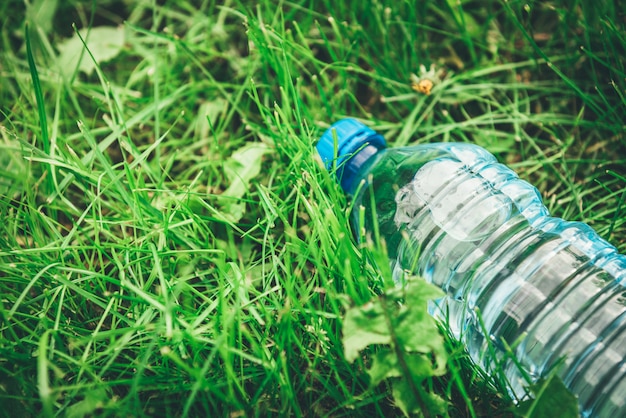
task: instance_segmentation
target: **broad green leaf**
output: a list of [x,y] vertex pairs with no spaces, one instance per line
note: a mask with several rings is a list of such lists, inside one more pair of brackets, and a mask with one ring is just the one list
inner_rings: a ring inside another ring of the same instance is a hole
[[423,306],[423,311],[418,307],[413,307],[410,309],[403,307],[399,313],[398,317],[395,321],[395,332],[398,338],[403,344],[403,348],[408,351],[415,351],[423,353],[428,353],[438,346],[443,345],[443,338],[439,332],[435,321],[428,313]]
[[437,366],[432,375],[442,375],[446,372],[447,353],[444,346],[444,339],[431,315],[427,311],[428,301],[444,296],[443,292],[435,286],[421,279],[411,279],[405,290],[405,301],[395,325],[395,330],[398,340],[402,341],[403,349],[409,352],[434,353]]
[[445,296],[445,293],[438,287],[419,277],[412,277],[408,280],[408,284],[405,288],[405,298],[413,304],[422,305],[426,308],[429,301]]
[[68,407],[65,416],[71,418],[80,418],[92,416],[96,413],[98,409],[103,407],[111,399],[111,395],[104,386],[99,386],[95,389],[91,390],[86,390],[85,397],[84,399]]
[[422,408],[427,408],[431,414],[446,415],[447,404],[442,398],[427,391],[424,386],[424,380],[433,376],[442,375],[446,372],[447,354],[442,336],[439,332],[434,319],[427,312],[428,301],[443,296],[442,291],[421,279],[409,278],[404,287],[393,287],[386,290],[383,295],[362,306],[349,309],[345,314],[343,328],[344,336],[343,340],[346,359],[352,363],[361,350],[371,344],[385,344],[390,346],[381,349],[372,355],[372,363],[368,371],[371,386],[375,386],[385,379],[391,379],[393,399],[407,416],[417,412]]
[[407,353],[404,357],[406,363],[411,374],[414,378],[421,379],[427,378],[435,375],[430,356],[418,353],[413,353],[409,354]]
[[224,213],[223,213],[226,219],[232,222],[237,222],[241,220],[245,213],[245,203],[239,200],[233,200],[222,205]]
[[215,128],[219,117],[227,112],[229,104],[225,99],[219,98],[214,98],[210,100],[203,102],[198,109],[198,115],[195,126],[195,130],[201,138],[206,138],[212,136],[211,127]]
[[[391,350],[387,349],[383,349],[373,355],[372,364],[368,372],[370,376],[370,383],[372,387],[377,385],[386,378],[395,377],[407,378],[400,365],[398,356]],[[410,374],[414,379],[419,380],[432,376],[434,372],[431,361],[427,356],[417,353],[403,353],[403,358]]]
[[535,398],[527,400],[520,403],[516,411],[518,415],[527,418],[550,418],[554,417],[565,418],[576,418],[580,417],[577,399],[567,388],[559,377],[553,373],[546,379],[542,379],[529,387]]
[[380,301],[377,299],[362,306],[349,309],[344,317],[343,334],[344,351],[346,358],[349,362],[353,362],[358,356],[359,351],[373,344],[389,344],[391,341],[390,333]]
[[400,368],[398,366],[398,358],[392,350],[384,349],[373,355],[372,364],[368,372],[370,379],[370,386],[376,386],[383,380],[390,377],[398,377],[402,375]]
[[222,195],[231,197],[240,198],[248,191],[250,181],[259,174],[261,169],[262,157],[270,151],[264,143],[250,143],[233,153],[231,157],[225,162],[225,173],[228,178],[230,185]]
[[[402,350],[408,352],[435,353],[437,358],[437,374],[444,373],[447,358],[442,337],[433,318],[427,313],[427,302],[443,295],[442,291],[436,287],[420,279],[411,279],[404,288],[394,288],[387,290],[385,294],[387,298],[385,304],[390,311],[387,313]],[[357,356],[359,351],[371,344],[389,344],[391,340],[389,325],[385,316],[381,299],[377,299],[359,307],[351,308],[346,314],[344,321],[344,351],[348,360],[353,361]]]
[[228,214],[229,220],[236,222],[242,218],[245,211],[245,203],[240,200],[249,189],[251,180],[257,176],[261,172],[262,157],[270,151],[268,147],[262,143],[249,143],[232,154],[232,156],[225,163],[225,173],[230,184],[228,188],[222,193],[220,201],[224,212]]
[[[74,33],[74,36],[58,44],[59,51],[58,62],[60,69],[67,78],[71,77],[77,67],[83,72],[89,75],[93,72],[97,65],[115,58],[122,50],[125,42],[125,32],[123,27],[100,26],[89,29],[82,29]],[[93,58],[85,50],[85,44]]]
[[448,408],[447,402],[439,396],[433,393],[427,392],[423,388],[418,387],[420,393],[416,394],[411,385],[406,379],[396,379],[392,385],[392,393],[396,404],[403,412],[407,416],[421,412],[420,398],[422,403],[428,411],[430,416],[448,416],[447,412]]

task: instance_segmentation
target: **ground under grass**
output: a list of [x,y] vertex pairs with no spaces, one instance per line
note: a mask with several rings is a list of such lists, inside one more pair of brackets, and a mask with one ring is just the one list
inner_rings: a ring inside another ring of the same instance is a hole
[[[549,210],[556,216],[586,222],[622,251],[626,250],[625,205],[626,187],[626,19],[622,2],[577,1],[268,1],[77,1],[6,1],[0,5],[0,322],[0,399],[4,416],[400,416],[387,380],[372,387],[366,369],[377,349],[373,346],[354,362],[347,362],[341,333],[346,310],[376,297],[382,278],[370,261],[371,249],[355,244],[348,223],[349,203],[320,164],[313,146],[324,129],[341,117],[358,117],[384,133],[392,146],[439,141],[473,142],[485,147],[540,189]],[[517,413],[500,381],[483,376],[468,360],[462,348],[447,337],[447,374],[423,380],[423,388],[444,400],[450,416],[510,416]],[[432,67],[437,72],[430,94],[411,87],[411,75]]]

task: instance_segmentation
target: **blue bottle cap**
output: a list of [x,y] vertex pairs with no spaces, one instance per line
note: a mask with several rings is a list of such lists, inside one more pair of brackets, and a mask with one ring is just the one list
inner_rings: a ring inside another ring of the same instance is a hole
[[[354,119],[347,118],[334,123],[321,137],[316,147],[327,169],[330,170],[333,166],[333,162],[336,157],[336,166],[340,167],[358,151],[368,145],[372,145],[378,149],[386,148],[386,142],[382,136],[362,123]],[[333,132],[335,132],[337,140],[336,147]]]

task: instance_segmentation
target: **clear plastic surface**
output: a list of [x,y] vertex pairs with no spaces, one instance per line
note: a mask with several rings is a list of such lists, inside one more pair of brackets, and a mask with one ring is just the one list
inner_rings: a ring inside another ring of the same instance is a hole
[[[531,379],[538,378],[564,359],[559,372],[565,383],[578,397],[584,416],[626,416],[626,325],[626,258],[585,224],[550,217],[536,189],[503,165],[484,149],[470,144],[429,144],[403,148],[380,150],[360,167],[354,182],[355,207],[363,206],[366,212],[365,229],[371,231],[373,222],[377,222],[386,242],[396,279],[400,281],[405,273],[419,275],[443,289],[448,295],[432,305],[432,313],[446,321],[455,335],[465,343],[472,358],[489,372],[504,352],[503,340],[510,345],[517,343],[516,356]],[[522,397],[524,381],[517,365],[510,361],[504,367],[514,393]],[[489,356],[488,342],[497,348],[496,358]],[[374,193],[375,208],[368,204]],[[355,213],[353,220],[357,228],[358,217]]]

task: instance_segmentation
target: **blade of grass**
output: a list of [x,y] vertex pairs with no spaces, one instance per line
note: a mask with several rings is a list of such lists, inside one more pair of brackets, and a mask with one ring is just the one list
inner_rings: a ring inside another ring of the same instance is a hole
[[[24,29],[27,57],[30,72],[32,79],[37,106],[37,110],[41,135],[41,143],[43,151],[46,156],[52,156],[48,128],[47,115],[41,82],[39,76],[32,49],[30,37],[30,27],[26,21]],[[49,172],[45,179],[46,189],[45,195],[51,195],[54,186],[53,183],[54,168],[52,165],[48,165]],[[56,218],[53,212],[52,219]]]

